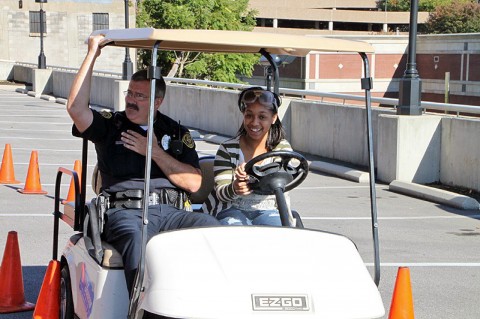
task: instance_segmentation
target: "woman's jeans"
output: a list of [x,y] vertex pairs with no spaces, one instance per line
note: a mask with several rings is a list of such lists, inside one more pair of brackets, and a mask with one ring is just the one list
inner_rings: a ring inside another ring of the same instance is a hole
[[259,225],[282,226],[280,216],[278,210],[261,210],[245,211],[232,207],[220,212],[216,217],[222,225]]

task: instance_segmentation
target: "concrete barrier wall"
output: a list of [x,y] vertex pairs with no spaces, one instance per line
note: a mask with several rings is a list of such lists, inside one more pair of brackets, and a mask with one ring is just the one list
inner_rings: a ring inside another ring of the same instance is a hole
[[227,136],[231,136],[235,135],[241,123],[241,114],[238,109],[237,103],[238,93],[232,90],[215,90],[202,87],[178,85],[169,85],[167,91],[164,103],[161,106],[161,110],[173,118],[180,120],[182,124],[193,127]]
[[442,123],[441,142],[440,181],[445,184],[452,185],[460,185],[471,189],[480,190],[480,120],[476,119],[471,119],[447,117],[442,117]]
[[3,80],[9,80],[9,81],[13,80],[14,76],[13,75],[13,66],[15,65],[15,61],[4,60],[0,60],[0,79]]
[[[366,129],[366,122],[365,107],[359,106],[351,106],[295,100],[291,102],[290,108],[292,121],[291,128],[291,141],[297,150],[316,155],[362,166],[368,166],[368,153]],[[384,114],[393,113],[392,110],[375,108],[372,112],[373,135],[374,149],[376,149],[377,136],[379,133],[377,128],[378,114]]]
[[[114,96],[116,93],[115,79],[110,77],[93,76],[91,87],[90,103],[93,105],[104,106],[113,109],[114,101]],[[53,81],[53,88],[52,92],[55,97],[67,98],[69,94],[70,88],[76,74],[71,72],[54,70],[52,73]]]
[[423,184],[439,181],[440,175],[440,150],[442,145],[441,138],[441,123],[442,117],[433,115],[411,116],[403,116],[382,114],[378,119],[379,125],[378,145],[377,152],[379,159],[377,166],[377,175],[380,180],[385,181],[399,180],[412,182]]
[[14,81],[28,84],[32,84],[33,81],[32,76],[32,67],[19,65],[14,65],[13,68],[13,79]]
[[70,72],[63,72],[55,71],[55,70],[52,72],[53,94],[55,97],[66,98],[68,97],[71,85],[76,75],[76,73]]
[[[467,187],[480,192],[480,120],[477,119],[422,115],[417,117],[397,116],[394,111],[375,107],[372,113],[374,147],[378,180],[388,183],[394,180],[423,183],[439,181],[445,184]],[[293,99],[284,99],[279,114],[293,148],[299,151],[360,166],[367,166],[368,154],[365,123],[366,123],[365,106],[352,106]],[[185,85],[168,84],[167,94],[161,108],[162,112],[180,121],[183,125],[227,136],[234,136],[241,123],[241,115],[237,107],[238,91]],[[94,76],[91,95],[91,104],[112,108],[126,86],[116,79],[109,77]],[[75,73],[54,70],[51,77],[53,96],[67,98]],[[14,81],[32,83],[32,68],[16,65],[13,68]]]

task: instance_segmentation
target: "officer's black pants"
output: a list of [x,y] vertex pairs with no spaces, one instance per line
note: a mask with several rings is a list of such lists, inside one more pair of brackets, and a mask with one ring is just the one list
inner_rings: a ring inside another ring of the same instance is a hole
[[[139,264],[142,241],[141,237],[142,217],[142,211],[138,209],[112,209],[107,212],[107,216],[103,234],[105,240],[109,243],[122,255],[127,286],[130,296],[133,287],[135,275]],[[168,205],[155,205],[149,207],[148,217],[149,223],[147,224],[148,234],[148,240],[158,233],[162,231],[201,226],[219,225],[219,222],[213,217],[207,214],[199,213],[187,212]]]

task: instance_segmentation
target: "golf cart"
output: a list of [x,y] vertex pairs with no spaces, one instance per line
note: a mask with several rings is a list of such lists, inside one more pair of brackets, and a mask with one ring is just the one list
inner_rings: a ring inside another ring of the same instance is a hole
[[[152,65],[149,69],[151,88],[150,110],[143,204],[148,202],[150,179],[154,86],[161,73],[156,65],[158,50],[235,53],[261,53],[271,64],[273,75],[272,91],[279,92],[278,70],[271,55],[304,56],[312,51],[345,52],[359,53],[364,62],[365,77],[361,81],[366,96],[370,173],[372,224],[375,260],[375,275],[373,280],[353,242],[342,235],[302,228],[300,217],[296,216],[298,223],[293,225],[283,193],[297,186],[307,177],[308,163],[302,155],[294,152],[275,152],[263,154],[247,163],[247,171],[257,179],[255,192],[276,195],[283,227],[255,226],[222,226],[184,229],[160,233],[147,242],[146,224],[148,207],[143,205],[143,244],[140,263],[131,299],[128,296],[121,257],[112,246],[101,240],[103,213],[97,209],[97,198],[87,204],[85,182],[80,186],[76,172],[63,168],[58,169],[55,191],[53,260],[57,260],[59,219],[67,222],[77,233],[70,238],[60,257],[61,269],[60,318],[281,318],[380,318],[385,312],[377,286],[380,279],[374,180],[370,96],[371,83],[367,54],[374,51],[368,43],[332,39],[237,31],[143,29],[99,30],[93,33],[106,36],[102,45],[148,49],[152,50]],[[75,187],[75,202],[60,209],[60,187],[63,174],[72,176]],[[202,165],[203,180],[200,193],[207,195],[212,186],[213,173],[211,165]],[[86,181],[88,143],[84,140],[81,181]],[[271,156],[279,159],[266,168],[258,169],[253,163]],[[192,193],[192,198],[201,203],[202,195]]]

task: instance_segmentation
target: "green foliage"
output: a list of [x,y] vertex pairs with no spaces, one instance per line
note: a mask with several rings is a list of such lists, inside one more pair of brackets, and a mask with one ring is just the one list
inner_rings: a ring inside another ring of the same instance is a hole
[[[201,29],[224,30],[238,30],[251,31],[256,24],[255,17],[255,11],[248,9],[248,0],[143,0],[139,5],[139,10],[137,14],[137,27],[150,27],[162,29]],[[162,52],[159,55],[158,65],[165,70],[170,70],[169,76],[199,78],[219,81],[238,82],[235,74],[242,74],[246,76],[251,76],[254,64],[258,62],[259,56],[235,54],[208,54],[188,52]],[[147,65],[151,59],[149,51],[145,51],[140,54],[140,63]]]
[[[463,3],[472,2],[472,0],[417,0],[419,1],[418,5],[419,11],[426,12],[433,12],[437,7],[442,6],[449,5],[455,3]],[[383,11],[385,10],[385,6],[387,6],[387,11],[410,11],[410,0],[377,0],[377,7]]]
[[473,2],[464,2],[456,1],[449,5],[439,6],[434,12],[430,14],[425,26],[427,32],[436,34],[455,33],[469,33],[480,32],[480,4]]
[[225,82],[234,83],[239,82],[235,74],[241,74],[251,76],[254,64],[258,63],[259,59],[259,55],[245,54],[203,54],[202,58],[186,66],[185,72],[194,78],[202,78]]

